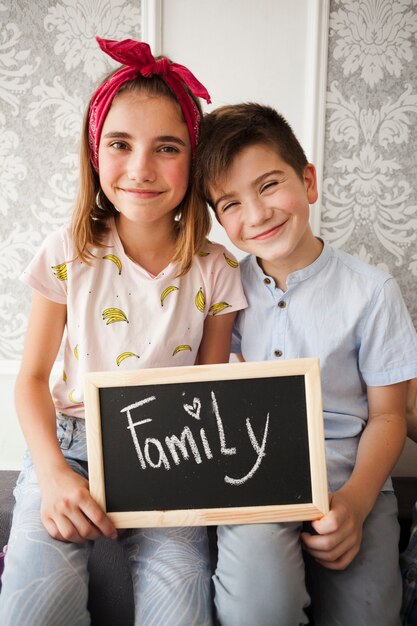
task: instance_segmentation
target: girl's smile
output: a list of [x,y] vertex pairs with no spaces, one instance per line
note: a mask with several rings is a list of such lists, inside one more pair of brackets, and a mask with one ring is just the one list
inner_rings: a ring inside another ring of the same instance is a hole
[[189,134],[178,105],[167,98],[153,97],[145,93],[131,93],[126,91],[121,93],[114,101],[104,123],[99,148],[99,170],[100,182],[103,192],[120,213],[120,222],[124,219],[143,225],[172,224],[174,213],[187,192],[191,157]]

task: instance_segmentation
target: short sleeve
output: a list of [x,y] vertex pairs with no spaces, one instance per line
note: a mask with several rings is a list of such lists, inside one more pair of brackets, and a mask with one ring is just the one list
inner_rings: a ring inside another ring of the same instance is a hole
[[417,334],[397,283],[394,278],[390,277],[383,284],[374,297],[369,308],[369,312],[364,324],[359,352],[359,367],[365,383],[370,386],[382,386],[397,383],[417,376]]
[[241,310],[247,307],[247,302],[245,297],[241,280],[239,264],[232,254],[223,246],[217,245],[215,260],[211,269],[211,299],[208,310],[208,315],[217,315]]
[[73,256],[69,249],[69,241],[67,229],[62,229],[49,235],[22,274],[20,278],[23,282],[38,292],[49,300],[62,304],[66,304],[67,300],[67,280],[70,262]]
[[238,329],[237,330],[237,325],[235,322],[232,335],[231,352],[235,354],[238,354],[242,352],[241,343],[241,335]]

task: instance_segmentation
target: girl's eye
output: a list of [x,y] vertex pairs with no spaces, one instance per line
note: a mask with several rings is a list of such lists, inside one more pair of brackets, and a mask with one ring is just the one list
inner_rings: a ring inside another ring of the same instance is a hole
[[117,150],[124,150],[128,149],[128,148],[127,144],[121,141],[114,141],[109,145],[113,148]]
[[161,146],[158,150],[160,152],[170,154],[175,154],[179,152],[178,148],[176,146],[168,145],[163,145],[165,146]]
[[278,182],[276,181],[268,181],[261,187],[260,192],[261,193],[268,190],[269,189],[271,189],[278,185]]

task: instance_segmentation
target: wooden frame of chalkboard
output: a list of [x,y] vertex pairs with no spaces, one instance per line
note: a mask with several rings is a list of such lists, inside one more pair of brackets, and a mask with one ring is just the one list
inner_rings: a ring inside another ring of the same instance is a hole
[[328,498],[319,363],[317,359],[295,359],[278,362],[253,362],[149,369],[121,372],[99,372],[86,374],[85,402],[90,492],[118,528],[170,526],[216,525],[318,519],[328,512]]

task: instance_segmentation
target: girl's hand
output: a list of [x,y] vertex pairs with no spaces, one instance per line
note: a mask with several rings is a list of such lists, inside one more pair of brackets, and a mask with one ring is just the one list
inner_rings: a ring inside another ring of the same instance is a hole
[[49,534],[54,538],[58,540],[77,543],[82,543],[87,540],[97,540],[102,534],[113,539],[117,537],[117,532],[113,524],[90,495],[87,480],[69,468],[54,474],[42,488],[41,519]]
[[329,513],[319,520],[313,521],[312,526],[318,534],[314,535],[304,532],[301,536],[304,549],[321,565],[332,570],[343,570],[350,564],[359,551],[362,538],[362,529],[365,517],[355,504],[355,500],[341,490],[331,495]]

